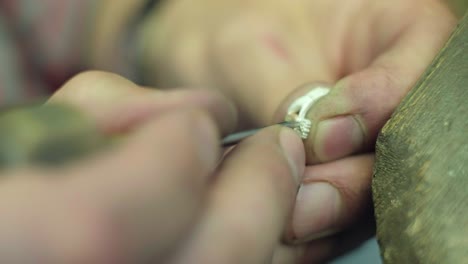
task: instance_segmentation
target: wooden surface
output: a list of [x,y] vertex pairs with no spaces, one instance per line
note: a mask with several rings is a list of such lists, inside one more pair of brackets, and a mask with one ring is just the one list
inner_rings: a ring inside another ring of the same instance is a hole
[[468,0],[443,0],[449,5],[453,12],[459,16],[463,16],[463,15],[468,8]]
[[373,181],[373,195],[377,225],[377,235],[384,263],[468,263],[468,15],[465,16],[448,43],[399,107],[382,131],[378,139],[376,149],[377,158]]

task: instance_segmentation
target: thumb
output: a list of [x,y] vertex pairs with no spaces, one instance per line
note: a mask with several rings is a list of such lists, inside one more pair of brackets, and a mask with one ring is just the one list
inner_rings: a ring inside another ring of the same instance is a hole
[[[448,26],[439,32],[445,33],[436,36],[427,34],[423,29],[416,26],[407,31],[395,44],[377,58],[366,68],[360,71],[352,73],[337,82],[327,95],[317,100],[307,113],[306,118],[312,121],[312,126],[306,142],[307,160],[309,164],[334,160],[359,152],[365,151],[373,148],[377,136],[380,130],[389,118],[396,107],[414,84],[445,41],[450,30]],[[306,92],[316,89],[318,85],[312,84],[300,88],[291,94],[282,106],[283,119],[285,111],[294,100]]]

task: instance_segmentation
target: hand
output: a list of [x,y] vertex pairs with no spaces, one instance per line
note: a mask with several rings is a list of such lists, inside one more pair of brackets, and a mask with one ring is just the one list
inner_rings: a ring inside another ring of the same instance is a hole
[[278,251],[277,256],[281,263],[292,263],[300,258],[312,260],[322,260],[337,254],[372,234],[371,213],[370,189],[373,160],[373,148],[377,134],[401,100],[416,81],[446,40],[455,23],[455,18],[441,2],[436,0],[360,1],[279,1],[262,0],[248,1],[170,0],[147,21],[140,37],[148,76],[157,76],[150,80],[169,86],[176,84],[207,86],[220,90],[234,100],[240,111],[240,119],[244,126],[259,126],[283,119],[287,108],[291,101],[314,87],[313,82],[331,83],[332,91],[312,108],[307,117],[315,121],[306,144],[308,164],[291,223],[289,239],[301,241],[315,239],[307,245]]
[[[4,172],[0,186],[0,263],[139,263],[168,261],[176,263],[189,259],[204,263],[257,263],[270,258],[292,209],[295,195],[303,174],[305,157],[302,143],[294,132],[285,128],[271,128],[243,143],[226,157],[219,168],[219,134],[231,130],[235,123],[235,111],[229,107],[230,102],[218,95],[200,91],[184,90],[164,92],[142,88],[118,76],[104,73],[85,73],[74,78],[51,98],[50,103],[69,103],[92,117],[99,129],[107,135],[125,134],[123,142],[111,149],[60,168],[50,169],[27,168]],[[211,250],[214,242],[217,250]]]

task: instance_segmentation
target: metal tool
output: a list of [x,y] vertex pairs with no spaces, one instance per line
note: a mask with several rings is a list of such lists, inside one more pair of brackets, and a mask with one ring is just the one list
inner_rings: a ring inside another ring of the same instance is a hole
[[[262,127],[264,128],[260,128],[242,131],[235,133],[229,135],[224,138],[223,138],[221,143],[222,147],[227,147],[235,145],[241,141],[242,140],[253,135],[261,130],[267,127]],[[293,121],[287,121],[279,123],[278,123],[274,125],[279,125],[291,128],[295,128],[301,125],[300,124],[300,123]]]

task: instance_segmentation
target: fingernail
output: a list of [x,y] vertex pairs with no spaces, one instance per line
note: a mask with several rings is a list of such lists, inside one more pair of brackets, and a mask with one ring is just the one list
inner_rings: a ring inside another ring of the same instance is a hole
[[332,160],[346,156],[360,150],[363,146],[364,136],[361,128],[353,116],[344,116],[340,117],[336,117],[331,119],[321,121],[318,125],[314,142],[315,149],[315,153],[320,160],[321,161],[327,161]]
[[334,228],[338,221],[341,208],[341,203],[339,191],[330,184],[322,182],[303,184],[300,188],[297,196],[296,205],[294,211],[292,227],[293,229],[295,240],[313,240],[336,232]]
[[298,134],[293,130],[289,128],[282,128],[280,134],[280,144],[283,151],[289,163],[294,177],[298,185],[301,182],[305,167],[305,155],[304,146],[302,141]]

